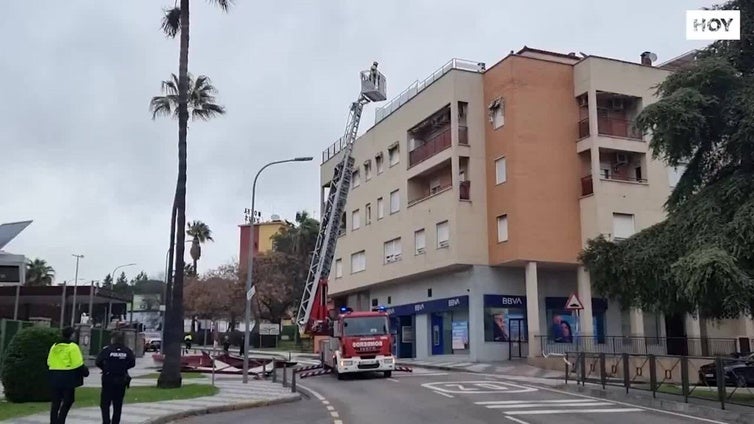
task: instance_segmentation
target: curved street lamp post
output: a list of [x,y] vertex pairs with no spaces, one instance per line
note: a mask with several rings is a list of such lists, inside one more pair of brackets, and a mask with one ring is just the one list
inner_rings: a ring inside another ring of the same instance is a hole
[[297,162],[312,161],[314,157],[297,157],[291,159],[275,161],[269,163],[263,166],[257,173],[253,181],[251,201],[251,217],[250,234],[248,244],[248,260],[246,284],[245,326],[244,341],[243,376],[243,383],[248,383],[249,359],[250,323],[251,317],[251,299],[254,293],[252,290],[252,279],[254,251],[254,228],[255,206],[255,193],[257,180],[262,171],[272,165],[290,162]]

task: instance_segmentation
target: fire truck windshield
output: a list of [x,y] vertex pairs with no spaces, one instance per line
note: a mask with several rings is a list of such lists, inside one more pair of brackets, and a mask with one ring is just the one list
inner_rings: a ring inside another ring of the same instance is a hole
[[384,335],[388,334],[388,322],[386,317],[352,317],[344,319],[344,336],[371,336]]

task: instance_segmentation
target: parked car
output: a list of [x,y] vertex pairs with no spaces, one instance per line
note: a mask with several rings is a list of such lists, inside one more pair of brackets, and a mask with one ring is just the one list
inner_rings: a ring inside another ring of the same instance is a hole
[[[754,387],[754,353],[751,353],[739,356],[735,355],[730,358],[723,358],[723,366],[726,386],[749,387]],[[716,363],[712,362],[704,365],[699,368],[699,379],[701,385],[717,386],[716,373]]]

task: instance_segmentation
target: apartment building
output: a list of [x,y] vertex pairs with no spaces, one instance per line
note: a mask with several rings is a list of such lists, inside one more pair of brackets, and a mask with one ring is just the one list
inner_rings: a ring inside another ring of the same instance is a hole
[[[253,236],[254,238],[253,247],[255,255],[259,253],[264,253],[273,250],[273,242],[272,237],[288,224],[287,222],[280,219],[279,215],[272,215],[270,220],[262,222],[255,222],[253,226]],[[242,273],[248,267],[249,243],[252,232],[252,224],[248,222],[239,226],[239,267]]]
[[[588,274],[576,259],[587,240],[603,233],[614,239],[625,238],[665,218],[663,204],[683,169],[670,169],[650,155],[647,136],[636,132],[631,122],[643,108],[655,101],[654,89],[682,60],[655,67],[648,53],[635,63],[595,56],[554,53],[525,47],[488,68],[482,63],[452,60],[426,80],[412,86],[376,111],[376,124],[354,142],[353,155],[357,167],[342,222],[329,289],[336,304],[363,310],[382,305],[391,313],[397,356],[423,358],[434,355],[457,355],[472,361],[491,361],[536,355],[564,347],[577,332],[599,344],[612,336],[641,336],[643,346],[655,339],[658,349],[666,347],[661,338],[672,332],[688,336],[701,335],[705,326],[690,317],[664,317],[638,310],[622,311],[617,303],[593,296]],[[340,158],[335,144],[324,152],[321,173],[323,195]],[[573,293],[584,307],[578,318],[565,308]]]

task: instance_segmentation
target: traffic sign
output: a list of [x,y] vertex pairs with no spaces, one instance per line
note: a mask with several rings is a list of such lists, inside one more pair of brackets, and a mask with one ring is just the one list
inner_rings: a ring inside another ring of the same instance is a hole
[[584,307],[581,301],[576,293],[572,293],[568,299],[565,306],[565,309],[570,310],[582,310],[585,308]]
[[252,286],[247,292],[246,296],[247,300],[251,300],[251,299],[254,295],[256,291],[256,286]]

